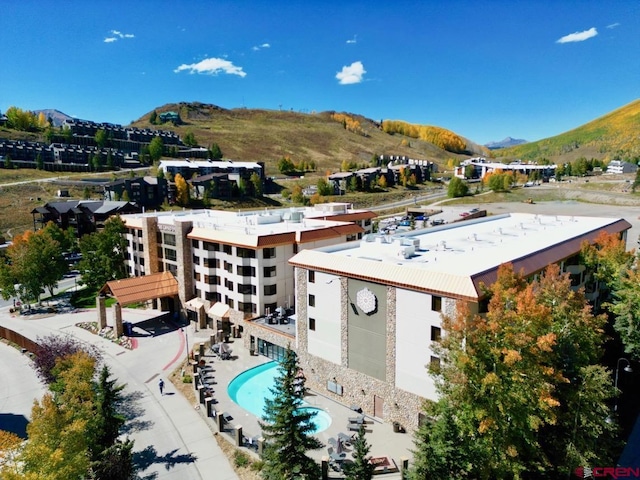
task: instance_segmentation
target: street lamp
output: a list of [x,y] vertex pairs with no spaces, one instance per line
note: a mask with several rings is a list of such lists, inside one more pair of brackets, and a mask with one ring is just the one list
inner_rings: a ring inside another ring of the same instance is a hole
[[187,329],[183,328],[179,329],[184,333],[185,339],[186,348],[187,364],[189,363],[189,355],[188,338]]
[[[622,361],[626,362],[626,366],[623,368],[624,372],[628,373],[632,373],[633,371],[629,360],[625,358],[619,358],[617,362],[617,366],[616,366],[614,386],[617,391],[618,387],[618,384],[620,364]],[[616,396],[615,404],[614,407],[614,411],[617,411],[618,405],[618,397]]]

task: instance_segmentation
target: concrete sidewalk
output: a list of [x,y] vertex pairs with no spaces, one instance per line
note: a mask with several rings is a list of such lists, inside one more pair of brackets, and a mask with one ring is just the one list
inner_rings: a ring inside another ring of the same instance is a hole
[[[174,391],[166,377],[186,356],[185,334],[179,329],[165,329],[158,335],[143,335],[137,338],[137,349],[130,350],[75,325],[79,323],[96,321],[96,310],[45,316],[39,318],[12,316],[7,309],[0,309],[0,324],[34,340],[53,334],[67,334],[97,347],[118,383],[127,385],[124,390],[127,422],[124,435],[134,440],[134,460],[138,469],[138,478],[160,480],[234,480],[238,479],[229,461],[220,448],[212,432],[197,410],[180,394]],[[31,405],[33,398],[33,387],[22,392],[11,390],[5,385],[0,391],[0,408],[4,411],[8,401]],[[134,322],[150,318],[158,312],[124,309],[123,318]],[[2,356],[5,369],[23,367],[24,359],[21,355],[13,356]],[[165,395],[161,395],[158,386],[158,380],[161,376],[165,381]],[[22,368],[22,375],[31,375]]]

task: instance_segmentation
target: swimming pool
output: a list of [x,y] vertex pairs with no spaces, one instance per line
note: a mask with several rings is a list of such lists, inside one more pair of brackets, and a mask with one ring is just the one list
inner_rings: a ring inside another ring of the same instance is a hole
[[[278,373],[279,366],[277,362],[273,361],[258,366],[244,372],[235,377],[228,385],[228,393],[231,399],[237,404],[257,417],[262,418],[264,413],[265,399],[274,397],[270,390],[274,385],[274,380]],[[328,428],[331,423],[331,417],[322,409],[305,404],[302,408],[306,410],[316,411],[317,413],[312,421],[316,427],[313,433],[318,433]]]

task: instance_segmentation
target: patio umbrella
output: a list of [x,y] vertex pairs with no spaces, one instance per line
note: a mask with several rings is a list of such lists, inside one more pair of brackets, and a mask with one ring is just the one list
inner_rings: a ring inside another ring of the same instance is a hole
[[343,447],[342,440],[339,438],[338,437],[336,449],[336,453],[339,454],[343,452]]
[[275,309],[275,311],[278,315],[283,316],[287,313],[286,312],[285,308],[280,306]]

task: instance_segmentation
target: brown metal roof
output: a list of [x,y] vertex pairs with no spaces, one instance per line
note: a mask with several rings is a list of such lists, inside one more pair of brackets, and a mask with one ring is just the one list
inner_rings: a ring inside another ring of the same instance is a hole
[[364,230],[359,225],[351,224],[346,224],[342,225],[338,225],[330,227],[313,230],[302,231],[298,232],[298,243],[305,243],[323,239],[339,237],[343,235],[362,233]]
[[118,280],[107,282],[100,291],[100,293],[111,295],[123,306],[158,298],[176,296],[178,295],[178,283],[174,276],[169,272],[161,272],[155,274]]

